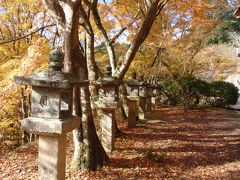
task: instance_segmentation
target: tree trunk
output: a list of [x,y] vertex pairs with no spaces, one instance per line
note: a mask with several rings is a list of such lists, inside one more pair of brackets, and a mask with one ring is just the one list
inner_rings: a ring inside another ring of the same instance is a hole
[[[90,92],[89,90],[90,86],[86,86],[84,87],[80,87],[80,92],[75,91],[75,97],[77,98],[78,94],[80,95],[80,105],[77,99],[75,99],[75,103],[73,107],[77,108],[81,108],[80,114],[81,118],[80,129],[75,129],[73,133],[74,143],[75,148],[74,149],[74,155],[72,160],[71,167],[76,169],[77,168],[87,170],[95,170],[99,167],[103,166],[104,162],[108,160],[108,157],[102,146],[102,145],[97,135],[95,126],[94,124],[92,111],[91,106]],[[73,61],[73,71],[75,75],[78,79],[84,80],[88,80],[88,70],[87,66],[86,59],[83,55],[78,47],[73,54],[74,54],[73,59],[76,61]]]
[[100,167],[102,167],[104,162],[108,161],[108,157],[101,144],[96,132],[95,126],[93,120],[92,112],[90,104],[90,95],[89,88],[87,87],[81,87],[81,100],[82,112],[81,125],[79,131],[74,130],[76,131],[74,133],[75,141],[77,140],[78,141],[74,143],[79,143],[79,146],[75,148],[75,150],[78,156],[75,156],[72,162],[72,167],[75,168],[83,169],[88,170],[95,170]]
[[[20,111],[21,115],[21,119],[28,118],[30,114],[31,110],[31,96],[27,91],[27,86],[25,86],[25,87],[21,89],[21,107]],[[22,143],[25,144],[29,142],[30,142],[34,141],[37,137],[37,135],[33,133],[25,131],[23,131],[22,139]]]

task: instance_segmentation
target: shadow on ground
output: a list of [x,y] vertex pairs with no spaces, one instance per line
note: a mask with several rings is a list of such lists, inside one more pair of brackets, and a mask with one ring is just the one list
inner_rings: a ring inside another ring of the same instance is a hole
[[[124,129],[124,134],[121,138],[124,144],[120,143],[117,147],[118,152],[122,152],[129,153],[131,157],[113,157],[112,164],[110,164],[114,167],[130,168],[136,166],[141,168],[158,167],[163,167],[164,170],[168,169],[168,173],[167,177],[173,177],[177,174],[181,177],[193,178],[194,177],[206,177],[219,178],[230,177],[230,178],[240,177],[240,118],[237,112],[221,109],[199,110],[190,110],[186,112],[181,109],[172,108],[174,109],[165,108],[157,110],[150,115],[148,115],[146,121],[139,122],[137,128],[130,130]],[[173,174],[169,176],[169,172]]]

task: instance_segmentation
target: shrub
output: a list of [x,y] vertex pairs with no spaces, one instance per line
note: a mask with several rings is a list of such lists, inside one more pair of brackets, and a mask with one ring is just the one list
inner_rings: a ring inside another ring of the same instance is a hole
[[169,105],[181,105],[188,108],[188,107],[197,106],[202,102],[201,106],[202,105],[213,106],[220,106],[222,107],[236,104],[238,99],[238,88],[231,83],[223,81],[216,81],[209,83],[200,79],[196,78],[192,76],[187,76],[183,77],[179,77],[174,79],[167,79],[162,78],[161,81],[162,90],[168,99]]
[[207,94],[208,84],[208,83],[200,79],[198,79],[192,76],[186,76],[184,77],[178,77],[178,79],[161,79],[162,81],[161,86],[162,84],[162,90],[163,92],[167,97],[170,105],[182,105],[186,107],[195,106],[199,103],[199,99],[201,94]]
[[178,85],[176,81],[169,79],[171,80],[163,80],[161,84],[162,89],[162,93],[167,97],[167,104],[171,105],[175,105],[179,104],[180,100],[179,95],[179,89]]
[[213,105],[218,106],[225,106],[234,105],[237,103],[238,97],[238,88],[231,83],[223,81],[215,81],[210,83],[209,84],[208,93],[208,97],[214,97],[215,100]]

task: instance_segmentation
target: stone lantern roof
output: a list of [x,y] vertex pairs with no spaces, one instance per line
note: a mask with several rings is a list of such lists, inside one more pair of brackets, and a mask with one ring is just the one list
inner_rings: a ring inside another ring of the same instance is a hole
[[144,80],[144,76],[142,75],[141,75],[139,77],[139,82],[141,86],[146,86],[147,84],[148,83]]
[[113,69],[109,66],[106,67],[106,72],[104,76],[99,78],[97,81],[94,81],[94,84],[99,85],[119,85],[121,82],[118,78],[111,75],[111,69]]
[[137,80],[136,73],[137,72],[133,72],[130,80],[126,81],[127,85],[130,86],[139,86],[142,84]]
[[61,70],[63,67],[64,53],[56,49],[55,49],[51,51],[50,50],[49,59],[49,67],[48,71],[46,71],[40,70],[27,77],[20,76],[16,76],[15,75],[14,80],[17,84],[21,84],[35,86],[43,87],[62,88],[68,88],[72,87],[72,84],[85,84],[89,83],[86,81],[82,81],[74,79],[71,74],[62,72]]

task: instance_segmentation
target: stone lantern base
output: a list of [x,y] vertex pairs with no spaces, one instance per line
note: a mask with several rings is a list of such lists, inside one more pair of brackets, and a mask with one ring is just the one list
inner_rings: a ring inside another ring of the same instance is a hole
[[146,107],[146,97],[140,97],[139,104],[139,118],[140,120],[144,120],[145,119]]
[[41,134],[47,133],[48,134],[65,134],[71,131],[80,125],[80,120],[78,116],[74,116],[64,119],[53,119],[43,118],[29,117],[25,119],[22,120],[21,124],[22,128],[26,131],[28,131]]
[[74,129],[79,127],[80,123],[80,119],[76,116],[73,116],[66,119],[58,120],[60,119],[50,119],[30,117],[23,120],[21,124],[23,129],[27,131],[33,132],[39,134],[39,160],[38,164],[39,172],[39,179],[42,180],[50,179],[53,180],[65,180],[66,156],[66,134]]
[[156,106],[156,97],[151,97],[151,111],[154,111]]
[[116,127],[115,128],[116,121],[116,117],[115,113],[119,106],[119,102],[97,101],[96,100],[95,104],[102,112],[100,117],[101,119],[101,141],[104,148],[106,152],[111,152],[113,151],[115,146],[114,146]]
[[152,110],[152,101],[151,97],[146,97],[146,113],[150,113]]
[[138,112],[139,108],[139,100],[140,100],[139,96],[128,96],[126,97],[128,104],[128,123],[127,127],[129,128],[133,128],[136,127],[136,120],[138,116],[139,110]]
[[54,180],[63,180],[65,179],[66,159],[66,134],[56,135],[45,135],[43,134],[39,136],[39,155],[38,159],[39,179],[42,180],[47,180],[45,179]]

